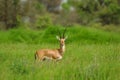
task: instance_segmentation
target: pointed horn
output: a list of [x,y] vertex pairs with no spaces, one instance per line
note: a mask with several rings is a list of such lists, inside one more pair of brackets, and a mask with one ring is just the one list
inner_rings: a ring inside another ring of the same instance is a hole
[[67,29],[65,28],[64,32],[63,33],[63,38],[65,38],[65,33]]
[[61,34],[58,28],[59,37],[61,38]]

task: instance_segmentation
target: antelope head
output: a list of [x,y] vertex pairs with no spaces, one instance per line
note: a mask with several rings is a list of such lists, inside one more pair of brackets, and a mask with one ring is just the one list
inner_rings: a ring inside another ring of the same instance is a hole
[[67,40],[67,36],[65,36],[66,28],[65,29],[62,36],[61,35],[60,31],[57,32],[59,32],[59,36],[56,36],[56,38],[60,41],[60,45],[64,45],[65,43],[66,38]]
[[59,40],[60,44],[60,49],[63,53],[65,50],[65,42],[67,38],[67,36],[65,36],[66,28],[65,29],[62,35],[61,34],[59,30],[58,33],[59,31],[59,36],[57,36],[55,37]]

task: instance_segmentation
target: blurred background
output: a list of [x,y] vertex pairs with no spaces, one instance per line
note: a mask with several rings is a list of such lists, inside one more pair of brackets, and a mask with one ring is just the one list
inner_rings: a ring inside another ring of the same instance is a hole
[[94,27],[102,29],[113,30],[115,26],[116,31],[119,28],[120,24],[120,0],[0,0],[0,30],[7,30],[13,28],[21,27],[25,27],[34,29],[38,29],[45,28],[51,26],[58,25],[67,26],[80,25],[84,25],[90,27]]

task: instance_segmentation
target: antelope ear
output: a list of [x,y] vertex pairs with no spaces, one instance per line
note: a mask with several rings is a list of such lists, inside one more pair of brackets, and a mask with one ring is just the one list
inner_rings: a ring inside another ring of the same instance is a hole
[[55,37],[59,40],[60,40],[60,37],[58,36]]
[[65,36],[65,41],[68,37],[69,36]]

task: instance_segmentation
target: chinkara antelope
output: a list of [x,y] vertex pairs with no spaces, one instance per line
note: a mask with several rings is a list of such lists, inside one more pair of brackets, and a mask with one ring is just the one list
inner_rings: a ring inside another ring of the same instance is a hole
[[68,38],[66,37],[65,36],[66,29],[65,29],[62,36],[61,37],[61,33],[58,31],[59,32],[59,36],[57,36],[55,37],[59,40],[60,46],[60,48],[58,49],[43,49],[36,51],[35,55],[35,59],[38,60],[42,61],[48,59],[57,60],[61,60],[64,52],[65,52],[65,40]]

